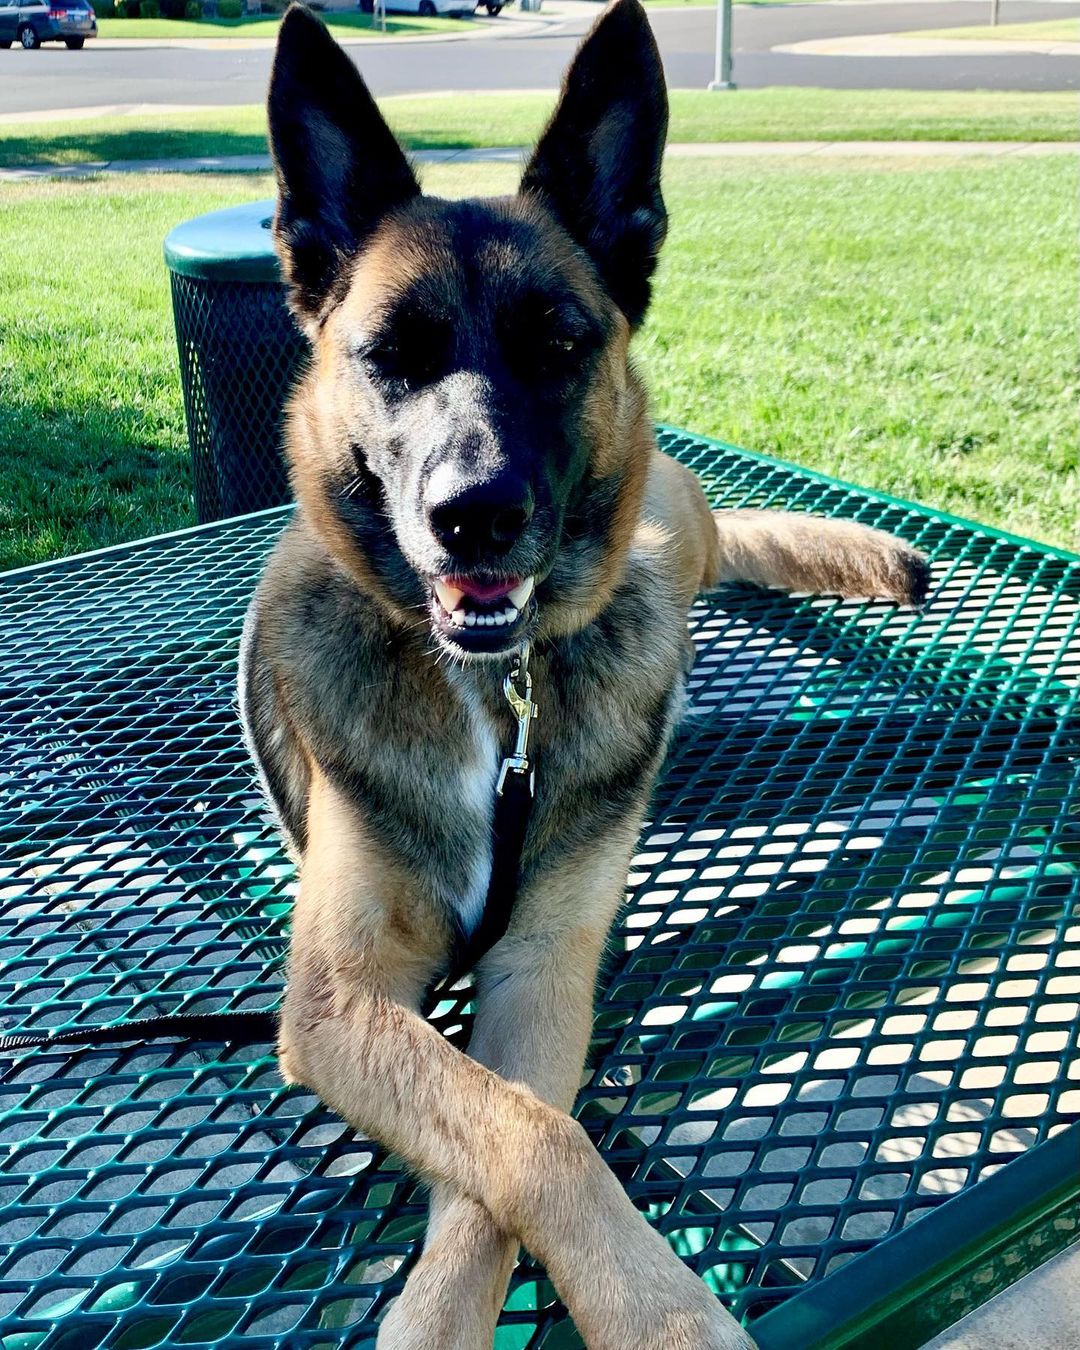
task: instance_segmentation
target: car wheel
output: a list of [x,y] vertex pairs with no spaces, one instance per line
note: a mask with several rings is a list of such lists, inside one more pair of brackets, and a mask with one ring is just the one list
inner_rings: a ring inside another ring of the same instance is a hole
[[432,0],[421,0],[419,7],[419,14],[424,17],[435,17],[437,13],[436,7]]
[[486,9],[489,16],[494,17],[500,13],[503,7],[502,3],[486,3]]
[[41,44],[41,40],[31,25],[25,25],[18,31],[18,39],[22,47],[27,50],[34,50],[39,48]]
[[85,39],[82,37],[65,38],[65,44],[68,49],[73,50],[79,50],[83,48]]
[[359,0],[359,8],[361,13],[368,15],[374,14],[374,0]]

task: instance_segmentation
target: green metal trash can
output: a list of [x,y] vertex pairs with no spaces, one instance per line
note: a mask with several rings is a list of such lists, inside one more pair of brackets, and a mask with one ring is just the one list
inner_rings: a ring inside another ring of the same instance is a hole
[[274,203],[271,199],[208,213],[175,227],[164,242],[165,261],[169,269],[185,411],[191,453],[198,521],[204,523],[281,505],[291,498],[282,451],[283,407],[296,373],[310,348],[288,309],[270,229]]

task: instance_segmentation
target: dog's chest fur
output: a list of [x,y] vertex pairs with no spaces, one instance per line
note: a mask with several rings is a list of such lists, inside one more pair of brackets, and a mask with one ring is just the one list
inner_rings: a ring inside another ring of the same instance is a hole
[[[496,778],[501,760],[513,747],[516,721],[501,688],[512,659],[451,666],[433,650],[427,633],[395,635],[374,605],[328,561],[301,529],[284,535],[251,610],[241,678],[242,704],[248,738],[283,826],[300,854],[305,844],[305,757],[311,757],[353,800],[369,831],[417,881],[421,891],[468,935],[482,917],[490,880]],[[537,768],[537,787],[522,859],[522,893],[531,881],[595,839],[643,796],[670,729],[684,656],[685,622],[666,598],[668,587],[650,555],[632,555],[623,584],[608,609],[583,631],[533,653],[531,664],[538,715],[530,741]]]

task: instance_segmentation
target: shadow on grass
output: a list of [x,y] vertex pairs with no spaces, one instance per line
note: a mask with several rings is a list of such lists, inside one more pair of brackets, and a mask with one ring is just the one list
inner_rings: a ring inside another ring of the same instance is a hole
[[195,524],[189,457],[179,435],[165,433],[153,411],[128,407],[123,398],[94,400],[84,396],[46,412],[32,401],[0,408],[0,481],[5,485],[0,505],[0,571]]
[[[64,130],[55,135],[20,134],[16,127],[0,135],[0,168],[18,168],[45,165],[60,167],[71,165],[102,162],[232,157],[270,154],[265,133],[210,129],[154,128],[126,127],[111,129],[88,126],[86,130]],[[445,149],[454,150],[473,148],[477,140],[459,129],[441,129],[434,127],[398,133],[402,144],[409,150]]]
[[84,130],[64,130],[55,135],[19,134],[17,127],[0,137],[0,167],[22,167],[41,164],[60,166],[80,163],[265,154],[269,152],[265,135],[262,131],[249,133],[210,129],[204,130],[126,127],[115,129],[89,126]]

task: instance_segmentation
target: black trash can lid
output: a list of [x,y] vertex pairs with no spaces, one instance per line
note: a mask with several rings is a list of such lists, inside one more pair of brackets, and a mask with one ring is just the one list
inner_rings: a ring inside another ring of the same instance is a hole
[[189,277],[224,281],[279,282],[281,277],[270,228],[276,202],[271,199],[218,210],[191,219],[175,227],[168,235],[164,244],[165,261],[171,271]]

